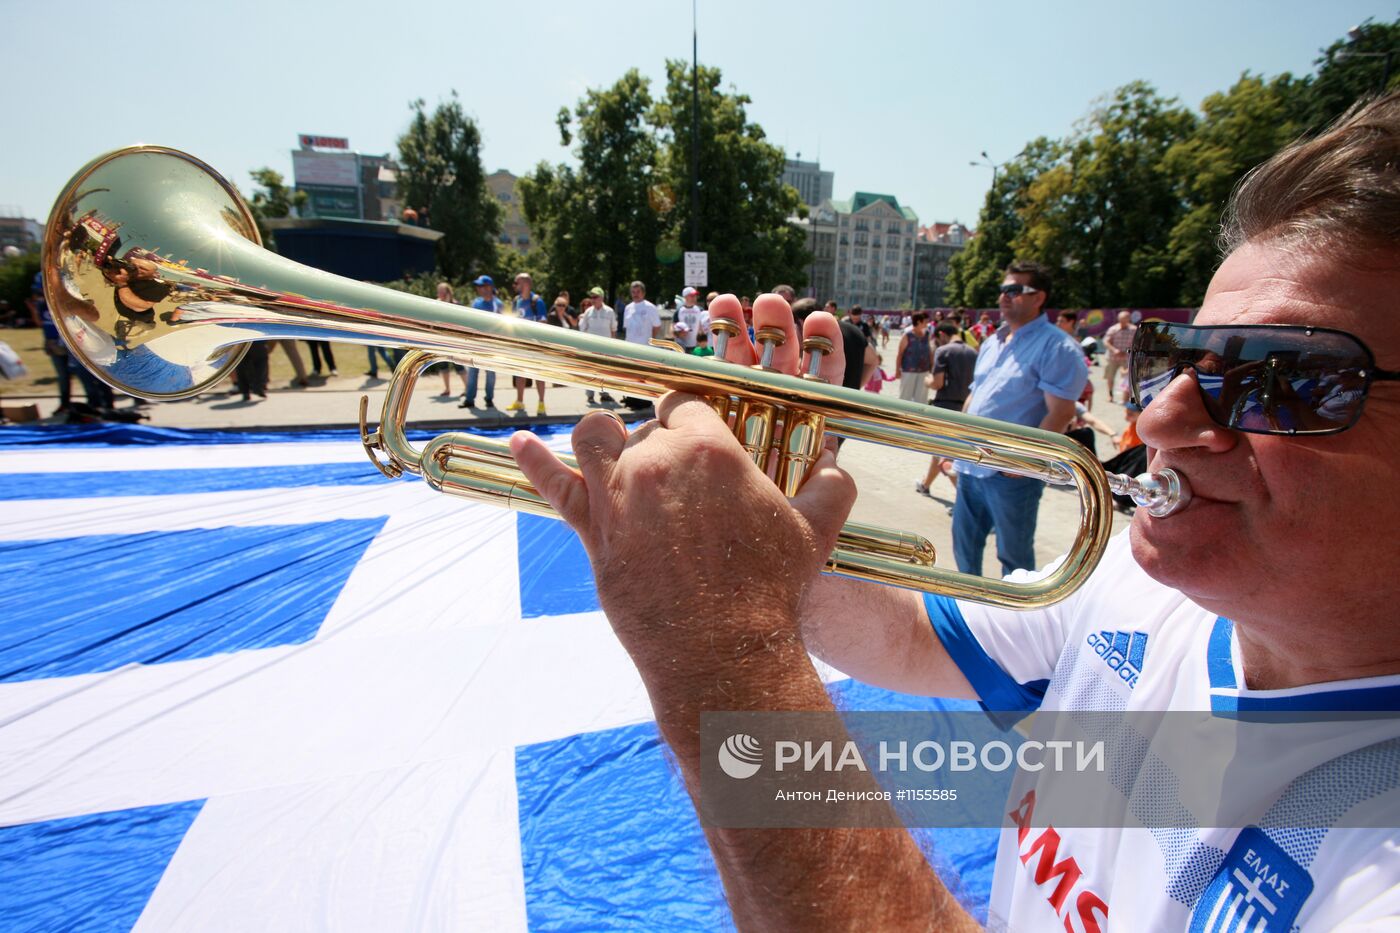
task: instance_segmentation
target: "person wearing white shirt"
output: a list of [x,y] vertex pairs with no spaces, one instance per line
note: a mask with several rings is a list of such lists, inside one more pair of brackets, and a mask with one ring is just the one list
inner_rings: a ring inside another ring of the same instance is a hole
[[[617,319],[614,309],[604,302],[604,293],[601,287],[593,287],[584,298],[584,309],[579,319],[579,328],[582,332],[604,337],[616,337]],[[608,392],[602,391],[599,401],[613,404],[614,400]],[[595,403],[595,392],[591,388],[586,390],[587,403],[591,405]]]
[[651,339],[660,336],[661,320],[659,309],[645,297],[645,285],[639,281],[633,281],[630,287],[632,301],[625,306],[623,323],[626,340],[643,345],[649,345]]
[[695,349],[698,334],[708,327],[708,314],[698,303],[698,293],[696,289],[688,286],[682,292],[683,304],[676,312],[676,323],[685,325],[686,331],[675,330],[677,342],[688,351]]
[[[640,281],[633,281],[630,286],[632,300],[624,309],[623,324],[627,341],[649,347],[651,339],[660,335],[662,324],[659,309],[645,297],[645,285]],[[624,397],[623,404],[632,409],[639,409],[649,407],[651,403],[640,398]]]

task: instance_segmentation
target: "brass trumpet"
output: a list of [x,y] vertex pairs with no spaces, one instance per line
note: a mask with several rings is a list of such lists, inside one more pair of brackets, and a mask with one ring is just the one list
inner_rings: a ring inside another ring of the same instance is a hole
[[404,437],[404,421],[415,381],[425,367],[442,360],[649,399],[677,389],[703,396],[728,420],[760,468],[776,455],[778,482],[793,493],[829,434],[961,460],[1078,489],[1082,512],[1077,542],[1058,569],[1040,580],[1020,584],[936,568],[932,544],[915,534],[851,523],[845,526],[827,568],[838,574],[1005,606],[1029,608],[1061,600],[1083,583],[1102,555],[1111,531],[1110,489],[1133,496],[1156,515],[1170,514],[1190,497],[1183,479],[1170,471],[1137,479],[1108,475],[1085,449],[1063,435],[939,410],[826,384],[812,373],[802,377],[641,346],[421,298],[300,266],[262,248],[254,219],[235,188],[204,163],[177,150],[141,145],[98,157],[73,176],[54,206],[45,235],[42,273],[48,305],[71,352],[96,375],[123,392],[151,400],[184,399],[215,385],[237,364],[249,341],[291,338],[414,347],[394,372],[377,430],[365,425],[367,398],[360,405],[361,437],[370,458],[386,475],[419,474],[436,490],[557,517],[516,466],[505,442],[461,433],[443,434],[418,451]]

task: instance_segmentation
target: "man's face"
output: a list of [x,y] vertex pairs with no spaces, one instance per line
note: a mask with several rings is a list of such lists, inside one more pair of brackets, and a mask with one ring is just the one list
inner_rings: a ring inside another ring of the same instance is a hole
[[692,294],[684,296],[684,302],[686,307],[695,307],[697,299],[696,294]]
[[1061,316],[1056,319],[1056,326],[1068,334],[1073,334],[1076,322],[1073,320],[1064,316]]
[[1117,318],[1118,324],[1124,327],[1131,325],[1131,314],[1128,312],[1120,312]]
[[488,301],[494,297],[494,287],[491,285],[482,285],[476,286],[476,290],[479,297]]
[[630,293],[633,301],[636,302],[643,300],[645,296],[645,292],[644,289],[638,286],[631,286]]
[[[1203,407],[1193,373],[1179,375],[1138,418],[1138,432],[1151,451],[1150,470],[1176,466],[1190,481],[1195,499],[1181,514],[1154,520],[1139,509],[1130,528],[1134,557],[1155,578],[1185,593],[1201,606],[1227,615],[1241,607],[1287,619],[1314,609],[1318,620],[1346,619],[1349,599],[1358,598],[1357,574],[1375,565],[1378,542],[1392,541],[1400,520],[1400,497],[1388,494],[1400,456],[1400,384],[1383,382],[1373,384],[1357,424],[1340,434],[1308,438],[1245,434],[1218,427]],[[1396,255],[1389,256],[1391,268],[1369,271],[1266,244],[1248,244],[1231,255],[1215,274],[1195,324],[1285,324],[1326,326],[1353,333],[1370,347],[1381,369],[1400,369],[1400,293],[1394,288]]]
[[[1004,293],[999,295],[999,308],[1003,319],[1019,326],[1030,322],[1039,316],[1045,297],[1043,291],[1024,292],[1013,298]],[[1009,273],[1004,276],[1003,284],[1017,284],[1025,286],[1031,286],[1031,275],[1027,273]]]
[[532,288],[532,280],[527,277],[516,279],[514,284],[517,295],[524,297],[530,295]]

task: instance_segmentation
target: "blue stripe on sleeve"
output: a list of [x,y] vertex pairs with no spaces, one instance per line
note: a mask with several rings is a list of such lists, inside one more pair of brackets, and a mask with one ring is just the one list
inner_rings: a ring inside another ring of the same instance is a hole
[[941,596],[924,594],[925,607],[934,630],[950,656],[966,677],[977,693],[982,706],[989,711],[1005,711],[1028,712],[1038,709],[1048,687],[1048,680],[1038,680],[1023,684],[1018,682],[987,654],[969,628],[954,600]]

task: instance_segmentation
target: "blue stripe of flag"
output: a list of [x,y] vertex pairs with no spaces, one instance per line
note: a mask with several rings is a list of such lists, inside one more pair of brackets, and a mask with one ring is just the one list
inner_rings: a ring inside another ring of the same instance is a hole
[[[677,931],[734,929],[718,875],[690,798],[652,722],[517,747],[516,775],[528,925],[532,931]],[[918,829],[914,834],[944,880],[978,920],[986,920],[999,829]],[[829,687],[839,709],[884,710],[977,710],[978,703],[898,694],[848,680]]]
[[387,519],[338,520],[301,525],[232,527],[0,543],[0,621],[0,682],[94,673],[133,663],[152,664],[307,641],[314,636],[354,567]]
[[48,933],[60,930],[128,931],[135,925],[178,847],[206,801],[197,800],[4,827],[0,827],[0,927],[8,933]]
[[226,468],[33,473],[0,474],[0,500],[30,500],[128,496],[148,496],[321,486],[355,486],[389,482],[367,459],[361,462]]

